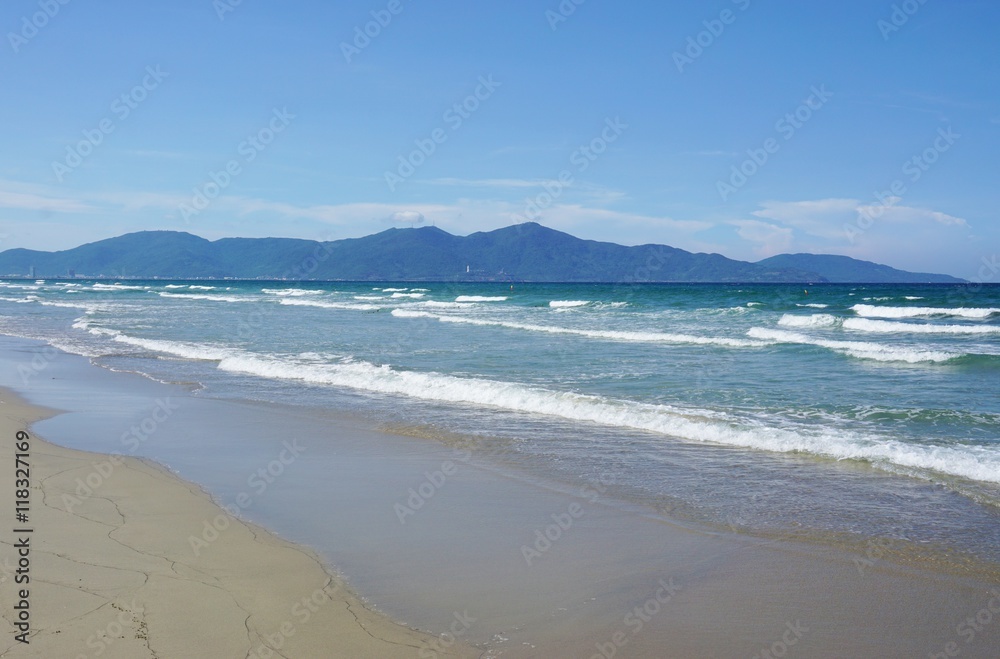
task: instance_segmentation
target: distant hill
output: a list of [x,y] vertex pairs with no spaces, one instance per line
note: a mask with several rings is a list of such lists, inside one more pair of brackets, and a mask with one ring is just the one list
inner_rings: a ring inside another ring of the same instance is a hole
[[884,265],[837,255],[823,255],[800,253],[778,255],[759,261],[758,265],[780,268],[797,269],[815,272],[830,282],[854,283],[959,283],[964,280],[946,275],[908,272]]
[[33,266],[37,277],[59,277],[73,271],[77,276],[129,278],[266,278],[271,279],[473,281],[506,280],[549,282],[960,282],[949,276],[916,274],[846,257],[802,254],[777,256],[753,264],[715,254],[694,253],[663,245],[626,246],[583,239],[533,223],[525,223],[489,232],[478,232],[461,238],[434,227],[389,230],[361,238],[324,242],[279,238],[229,238],[211,241],[185,232],[145,231],[108,239],[57,252],[12,249],[0,253],[0,275],[26,276]]

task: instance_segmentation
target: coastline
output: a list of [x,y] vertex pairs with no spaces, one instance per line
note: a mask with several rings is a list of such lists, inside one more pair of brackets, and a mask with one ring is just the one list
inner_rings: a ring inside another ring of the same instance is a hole
[[[226,515],[198,486],[186,482],[155,463],[130,457],[110,456],[59,447],[30,432],[30,565],[27,583],[15,584],[18,538],[5,531],[0,538],[4,546],[3,580],[0,584],[0,611],[14,630],[21,590],[28,590],[30,632],[27,645],[7,635],[0,656],[135,657],[268,657],[275,656],[414,657],[422,648],[435,647],[436,656],[473,657],[479,653],[457,642],[446,649],[433,636],[399,625],[364,605],[310,550],[278,538],[265,529]],[[13,509],[14,475],[14,441],[17,433],[56,412],[28,404],[7,389],[0,389],[0,461],[11,467],[0,470],[0,486]],[[193,554],[188,531],[202,528],[207,520],[227,520],[211,540],[212,550]]]
[[[121,518],[113,505],[91,496],[92,520],[100,529],[78,543],[83,548],[110,540],[114,561],[86,556],[87,568],[119,575],[105,599],[129,588],[141,591],[145,573],[115,568],[136,554],[117,539],[159,556],[172,545],[191,566],[190,536],[223,511],[212,502],[232,501],[250,467],[274,457],[287,436],[308,442],[308,458],[294,463],[294,477],[280,479],[248,509],[254,522],[300,544],[293,545],[252,524],[234,525],[218,535],[228,539],[234,529],[252,546],[262,537],[305,560],[303,567],[324,580],[331,576],[321,565],[337,566],[356,593],[406,624],[444,634],[458,613],[468,612],[477,622],[458,636],[493,657],[740,657],[775,648],[813,657],[859,656],[922,657],[960,641],[961,657],[987,657],[1000,639],[1000,624],[986,625],[968,646],[959,630],[967,616],[987,611],[1000,580],[963,577],[897,561],[877,543],[862,552],[702,528],[621,506],[614,498],[559,491],[513,474],[463,463],[413,522],[398,519],[393,504],[406,501],[405,492],[461,452],[440,443],[387,434],[309,408],[185,395],[182,387],[99,367],[78,356],[58,352],[23,395],[66,412],[38,423],[40,433],[85,452],[45,445],[44,455],[69,455],[62,493],[74,494],[76,477],[86,478],[121,445],[120,429],[146,416],[159,397],[175,396],[179,409],[142,447],[156,449],[131,462],[136,479],[174,485],[170,495],[115,498],[128,516],[145,515],[151,528],[138,534],[107,528]],[[172,586],[211,588],[223,581],[257,606],[262,583],[272,582],[275,571],[252,562],[243,572],[215,552],[225,544],[203,535],[212,545],[202,572],[178,575],[158,557],[156,579]],[[218,622],[212,605],[207,614],[186,616],[174,622],[181,650],[156,646],[148,620],[145,634],[160,657],[199,656],[204,647],[188,630],[230,624],[246,639],[247,630],[238,613]],[[393,646],[401,656],[419,656],[434,638],[388,622],[352,595],[336,606],[342,616],[326,626],[359,624],[347,615],[365,610],[386,629],[414,635],[417,644]],[[113,600],[86,612],[87,624],[72,628],[84,644],[77,657],[98,656],[86,641],[125,614],[132,602]],[[192,497],[205,513],[186,518],[190,532],[179,534],[159,528],[160,521],[176,529],[180,519],[171,501]],[[174,591],[145,589],[152,597],[135,608],[157,612],[156,624],[167,625],[163,602],[178,601]],[[329,646],[310,647],[303,627],[294,629],[303,650],[285,644],[281,657],[331,656]],[[19,342],[0,359],[11,366],[45,350],[33,342]],[[531,541],[558,518],[572,525],[549,547]],[[476,656],[473,648],[441,645],[422,656]],[[361,646],[342,656],[397,656]],[[99,656],[144,656],[124,651],[124,626],[118,655],[109,644]],[[22,428],[43,414],[36,408],[15,418]],[[6,616],[10,619],[13,593],[0,589]],[[269,610],[279,624],[291,613],[287,607]],[[311,581],[299,589],[307,594],[317,591]],[[131,492],[147,492],[147,485],[133,485]],[[243,647],[231,655],[253,657]],[[212,586],[181,583],[186,578]],[[60,601],[57,589],[46,599]]]

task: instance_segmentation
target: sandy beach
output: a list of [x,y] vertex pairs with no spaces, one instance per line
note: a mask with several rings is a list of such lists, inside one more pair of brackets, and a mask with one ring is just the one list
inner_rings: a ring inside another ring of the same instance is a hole
[[[786,656],[815,657],[997,657],[1000,584],[993,567],[908,557],[874,538],[865,546],[754,536],[691,524],[589,489],[565,488],[481,457],[465,462],[454,446],[311,408],[205,397],[137,375],[97,368],[83,357],[52,351],[53,358],[23,393],[32,406],[0,387],[6,520],[0,536],[0,605],[9,628],[0,655],[15,657],[394,657],[655,658]],[[27,528],[15,521],[17,432],[27,430],[30,473]],[[8,339],[0,355],[0,384],[17,390],[17,367],[46,349],[34,343]],[[287,450],[287,442],[305,451],[259,495],[246,478]],[[25,539],[29,545],[28,646],[15,640],[21,607],[18,554]],[[156,417],[161,404],[173,410],[130,457],[112,457],[130,449],[122,430]],[[399,520],[398,506],[425,490],[424,478],[442,483],[414,515]],[[224,514],[235,502],[245,523]]]
[[[253,659],[272,657],[415,657],[425,648],[428,656],[468,657],[478,654],[456,642],[452,645],[397,624],[364,606],[310,551],[226,515],[204,492],[156,465],[128,457],[114,457],[61,448],[29,434],[30,492],[26,524],[6,524],[1,535],[3,546],[0,603],[8,628],[0,655],[13,657],[136,658],[227,657]],[[27,404],[5,390],[0,390],[0,458],[5,466],[0,472],[6,521],[15,521],[15,439],[32,422],[53,413]],[[17,640],[17,623],[27,610],[27,644]],[[19,551],[30,565],[19,574]],[[191,535],[206,543],[194,548]],[[12,529],[30,529],[31,533],[12,533]]]

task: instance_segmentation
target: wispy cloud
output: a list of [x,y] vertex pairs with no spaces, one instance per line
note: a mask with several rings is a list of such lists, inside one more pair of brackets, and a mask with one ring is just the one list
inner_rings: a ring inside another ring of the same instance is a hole
[[[857,222],[859,218],[876,218],[874,222],[898,223],[911,225],[934,223],[947,226],[968,227],[966,220],[946,213],[930,209],[902,205],[900,199],[890,199],[888,205],[876,204],[866,204],[857,199],[843,198],[830,198],[826,199],[788,202],[780,201],[770,201],[762,203],[762,208],[750,214],[755,217],[797,229],[808,235],[835,241],[848,240],[843,228],[845,224]],[[865,219],[865,225],[873,221]]]
[[737,228],[737,234],[742,238],[753,244],[754,255],[764,258],[792,250],[794,241],[794,233],[792,227],[784,227],[771,223],[758,220],[734,220],[729,223]]
[[68,198],[0,190],[0,208],[6,208],[23,210],[68,213],[74,213],[89,212],[95,209],[80,201]]
[[[439,178],[421,181],[428,184],[444,186],[485,189],[526,191],[535,189],[539,192],[557,190],[560,196],[571,190],[575,191],[579,197],[590,204],[607,205],[624,200],[629,196],[623,191],[592,183],[574,180],[567,183],[549,179],[528,179],[506,178],[484,179]],[[528,192],[529,197],[536,193]]]

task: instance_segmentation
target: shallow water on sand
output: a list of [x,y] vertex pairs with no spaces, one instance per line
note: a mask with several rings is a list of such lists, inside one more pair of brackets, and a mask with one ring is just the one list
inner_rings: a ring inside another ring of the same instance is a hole
[[[1,384],[19,389],[37,403],[71,411],[38,424],[36,431],[60,444],[97,451],[131,453],[155,459],[205,487],[221,503],[291,539],[317,547],[363,596],[397,619],[442,634],[453,630],[497,656],[590,656],[614,649],[619,657],[750,656],[787,638],[803,656],[923,656],[957,637],[955,626],[990,602],[988,587],[1000,582],[981,573],[958,576],[890,562],[892,545],[872,544],[851,551],[711,529],[693,521],[673,522],[646,504],[617,496],[614,477],[579,481],[527,469],[519,451],[493,451],[481,437],[450,434],[433,441],[378,431],[367,416],[334,413],[319,407],[212,398],[209,391],[161,384],[135,375],[108,372],[71,355],[47,353],[36,343],[4,338],[0,355]],[[963,647],[963,656],[986,656],[1000,638],[1000,624]],[[18,368],[39,356],[49,361],[33,377],[19,383]],[[406,426],[411,435],[432,432],[425,426]],[[197,538],[203,529],[177,529]],[[870,469],[863,477],[891,478]]]

